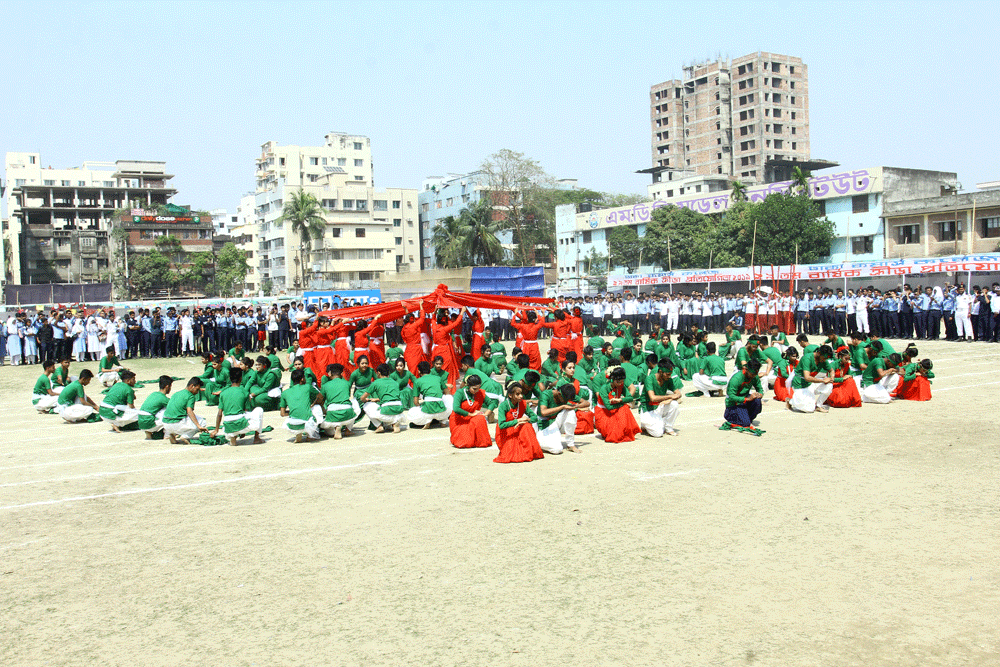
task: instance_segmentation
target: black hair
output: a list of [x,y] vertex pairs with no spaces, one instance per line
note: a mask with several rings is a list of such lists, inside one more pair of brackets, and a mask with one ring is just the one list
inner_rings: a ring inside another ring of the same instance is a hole
[[626,378],[626,374],[624,370],[620,367],[616,367],[610,372],[609,377],[612,381],[623,380]]
[[512,380],[507,383],[505,389],[505,394],[511,394],[514,389],[519,389],[524,390],[524,387],[520,381],[516,380]]
[[388,364],[383,362],[376,367],[376,372],[383,377],[388,377],[392,372],[392,368],[390,368]]
[[798,349],[792,346],[788,346],[782,355],[782,358],[788,360],[792,357],[799,357]]
[[488,352],[492,355],[492,349],[488,343],[484,343],[481,347],[480,350],[480,354],[484,354]]
[[292,384],[303,384],[305,377],[304,369],[296,369],[291,372],[290,378]]
[[243,376],[243,369],[236,367],[238,368],[232,368],[229,372],[229,379],[231,384],[240,384],[242,380]]
[[204,383],[203,381],[199,376],[194,376],[189,379],[187,386],[203,387]]
[[557,349],[553,348],[548,351],[548,355],[547,355],[550,359],[556,357],[558,357],[559,352]]
[[529,367],[530,363],[530,357],[526,354],[522,353],[516,356],[516,362],[517,366],[521,369],[525,369]]
[[172,386],[173,380],[171,376],[167,375],[161,375],[158,380],[159,389],[164,389],[168,388]]
[[797,341],[800,341],[808,343],[809,337],[805,334],[799,334],[796,338]]
[[81,380],[88,379],[93,377],[93,372],[88,369],[84,369],[80,371],[79,379]]
[[919,362],[921,367],[927,370],[931,370],[933,367],[933,362],[929,359],[924,359]]
[[647,364],[655,365],[658,361],[658,355],[654,353],[649,353],[651,354],[646,355],[645,360]]
[[821,355],[828,359],[834,356],[832,347],[824,344],[820,346],[817,350]]
[[530,370],[525,373],[523,380],[527,383],[533,385],[540,381],[540,374],[534,370]]
[[761,363],[759,359],[753,358],[749,358],[745,364],[744,368],[752,374],[757,375],[761,368]]
[[43,361],[43,369],[47,369],[56,367],[55,366],[55,362],[53,360],[50,359]]
[[358,356],[355,360],[358,365],[360,365],[360,362],[363,358],[365,361],[369,361],[368,355],[363,354]]
[[465,382],[466,386],[473,387],[477,387],[481,385],[481,379],[478,375],[474,374],[470,374],[465,378]]
[[558,393],[560,393],[565,401],[568,402],[574,401],[576,397],[576,389],[574,385],[570,383],[565,384],[557,388]]
[[583,352],[584,356],[590,355],[594,355],[594,350],[592,346],[588,345],[583,348]]
[[633,353],[632,348],[628,347],[623,347],[620,351],[619,355],[623,361],[630,361],[632,357]]
[[671,374],[674,369],[674,365],[672,361],[668,359],[663,359],[658,362],[657,367],[657,372],[665,372]]
[[475,364],[475,359],[470,355],[461,356],[460,365],[467,365],[472,368]]
[[709,355],[714,354],[716,351],[717,347],[715,342],[710,342],[706,343],[706,350]]
[[417,371],[422,375],[426,375],[430,373],[430,364],[426,361],[420,361],[417,365]]
[[265,356],[261,355],[257,357],[256,362],[262,365],[266,368],[270,368],[271,364],[270,359]]

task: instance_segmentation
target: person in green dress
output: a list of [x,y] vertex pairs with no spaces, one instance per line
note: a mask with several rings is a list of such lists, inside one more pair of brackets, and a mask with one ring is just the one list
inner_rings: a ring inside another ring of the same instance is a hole
[[446,396],[444,392],[448,385],[442,382],[440,378],[430,373],[430,365],[425,361],[420,361],[417,366],[419,375],[414,382],[413,407],[408,410],[407,415],[409,423],[413,426],[419,426],[425,429],[429,429],[436,423],[441,426],[446,425],[453,406],[453,396]]
[[280,370],[271,367],[269,358],[260,354],[256,360],[255,369],[258,375],[256,384],[248,388],[250,399],[254,407],[260,407],[267,411],[272,411],[280,409],[281,385],[281,375]]
[[677,436],[674,426],[679,412],[679,403],[682,397],[680,389],[676,387],[672,376],[674,368],[672,363],[668,360],[658,362],[656,375],[647,376],[640,399],[639,424],[644,431],[652,437]]
[[313,371],[310,367],[306,366],[303,357],[297,357],[292,365],[293,370],[298,369],[303,370],[306,379],[306,383],[314,385],[318,388],[320,384]]
[[260,444],[265,443],[260,434],[264,412],[263,408],[257,407],[250,411],[246,411],[246,406],[249,401],[249,392],[242,384],[242,370],[237,368],[230,371],[230,386],[222,390],[218,398],[218,404],[219,408],[214,429],[211,433],[212,437],[216,437],[222,428],[231,445],[236,447],[239,437],[245,435],[253,433],[253,444]]
[[370,366],[369,360],[367,355],[359,355],[355,361],[357,368],[351,374],[348,380],[352,387],[352,395],[359,400],[359,404],[364,403],[360,399],[363,394],[367,391],[369,387],[376,378],[376,374]]
[[120,373],[120,380],[111,387],[100,404],[99,413],[102,419],[110,424],[114,432],[120,433],[138,421],[139,411],[134,407],[135,395],[134,388],[136,381],[136,376],[134,372],[123,369]]
[[196,376],[189,379],[185,389],[179,391],[171,397],[165,409],[162,420],[164,433],[169,436],[171,444],[183,443],[190,444],[190,439],[201,433],[208,431],[205,419],[197,416],[194,412],[194,405],[201,392],[203,385],[201,378]]
[[100,407],[85,394],[85,387],[89,385],[94,376],[92,371],[84,369],[80,372],[79,379],[70,383],[59,395],[55,411],[66,421],[72,423],[86,420]]
[[137,421],[138,428],[145,432],[145,439],[152,439],[155,432],[162,431],[163,427],[162,419],[168,404],[173,381],[170,375],[161,375],[158,380],[158,391],[152,392],[144,401],[139,410]]
[[57,394],[74,379],[70,375],[70,368],[72,361],[72,357],[67,356],[61,360],[55,368],[52,378],[52,389]]
[[406,414],[400,399],[399,383],[389,377],[392,372],[388,364],[382,363],[375,370],[376,378],[361,396],[359,401],[363,406],[366,414],[375,427],[375,433],[383,433],[386,425],[391,425],[393,433],[400,433],[400,425],[404,422]]
[[548,387],[556,382],[560,374],[559,350],[555,349],[550,349],[546,360],[541,365],[540,375],[545,386]]
[[396,359],[394,371],[390,377],[398,383],[401,403],[403,404],[404,410],[409,410],[413,405],[413,391],[412,386],[416,378],[406,367],[405,360],[401,358]]
[[57,403],[59,394],[52,389],[51,375],[53,375],[55,368],[54,362],[46,359],[43,363],[43,373],[38,379],[35,384],[32,396],[32,404],[39,413],[50,413]]
[[786,402],[786,407],[791,410],[807,413],[816,412],[827,413],[828,409],[824,404],[834,388],[833,384],[832,369],[829,361],[833,356],[833,350],[827,345],[822,345],[809,352],[803,351],[802,357],[793,374],[792,386],[793,392],[791,397]]
[[290,378],[292,384],[280,394],[279,405],[280,415],[285,418],[283,426],[295,436],[295,443],[301,443],[305,437],[312,440],[319,439],[319,426],[313,413],[312,408],[319,393],[315,387],[306,383],[304,373],[300,368],[292,371]]
[[725,324],[726,340],[726,344],[719,348],[719,356],[724,359],[728,359],[730,356],[734,356],[742,346],[742,335],[739,329],[735,327],[732,322]]
[[690,334],[685,333],[681,335],[680,340],[677,345],[676,352],[678,358],[682,376],[686,380],[690,380],[699,368],[699,361],[697,357],[697,350],[696,343]]
[[714,396],[723,394],[728,383],[728,378],[725,367],[725,362],[716,352],[716,342],[706,342],[706,354],[700,359],[701,365],[699,372],[693,376],[692,380],[694,387],[707,396]]
[[[465,355],[460,362],[460,369],[463,379],[472,376],[480,377],[480,387],[485,394],[485,398],[481,409],[486,417],[488,423],[496,423],[496,410],[505,397],[503,386],[488,376],[473,367],[474,362],[471,355]],[[551,378],[551,383],[555,383],[558,378]]]
[[119,381],[120,377],[120,372],[123,368],[120,363],[116,355],[114,345],[106,347],[105,355],[101,359],[99,363],[98,377],[100,382],[107,388]]

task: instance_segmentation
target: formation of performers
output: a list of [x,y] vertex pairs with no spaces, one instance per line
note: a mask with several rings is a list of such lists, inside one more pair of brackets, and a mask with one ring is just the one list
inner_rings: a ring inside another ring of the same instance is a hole
[[[296,442],[328,436],[340,440],[365,424],[376,433],[440,426],[449,428],[451,445],[461,449],[499,446],[498,463],[524,462],[567,451],[580,452],[576,437],[596,433],[607,443],[632,441],[641,434],[651,437],[675,436],[683,398],[722,399],[723,426],[760,434],[756,421],[768,390],[790,410],[806,413],[900,400],[929,400],[933,365],[911,344],[900,354],[881,336],[853,331],[846,341],[831,327],[818,345],[801,333],[791,342],[778,324],[771,324],[767,333],[747,337],[732,323],[725,324],[725,343],[719,346],[696,324],[676,336],[656,325],[644,340],[627,319],[615,322],[610,340],[584,324],[581,308],[514,309],[511,324],[518,336],[510,359],[504,344],[493,340],[479,309],[416,310],[399,321],[403,346],[385,342],[385,321],[353,319],[333,313],[301,312],[297,339],[284,351],[266,345],[256,357],[238,339],[230,350],[203,354],[204,371],[173,392],[175,378],[160,376],[157,388],[136,408],[136,374],[122,366],[114,346],[106,347],[95,377],[107,390],[98,403],[85,393],[95,376],[88,368],[71,376],[72,358],[45,362],[33,393],[33,405],[41,412],[55,412],[68,422],[105,420],[114,431],[144,430],[147,438],[168,436],[173,443],[188,442],[204,433],[223,436],[233,445],[246,436],[261,443],[264,412],[279,411]],[[537,340],[542,330],[551,333],[550,349],[543,360]],[[198,400],[217,409],[212,420],[194,412]],[[471,338],[460,335],[465,324],[472,330]]]

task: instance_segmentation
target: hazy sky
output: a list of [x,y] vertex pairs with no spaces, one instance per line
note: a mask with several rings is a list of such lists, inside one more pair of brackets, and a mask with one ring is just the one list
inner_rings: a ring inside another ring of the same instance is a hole
[[63,169],[90,160],[142,159],[166,161],[179,192],[173,202],[234,211],[241,195],[254,188],[254,162],[264,141],[318,146],[332,129],[371,137],[377,187],[419,187],[425,176],[472,170],[497,149],[510,148],[536,158],[549,173],[601,191],[644,193],[649,178],[634,171],[650,166],[649,86],[680,75],[684,64],[721,56],[735,57],[760,50],[800,56],[809,68],[812,156],[855,168],[881,165],[956,171],[965,189],[1000,177],[997,103],[1000,96],[997,37],[1000,3],[918,2],[671,3],[662,0],[648,3],[510,2],[274,2],[255,4],[211,2],[129,3],[0,2],[0,42],[6,51],[0,151],[38,151],[44,164]]

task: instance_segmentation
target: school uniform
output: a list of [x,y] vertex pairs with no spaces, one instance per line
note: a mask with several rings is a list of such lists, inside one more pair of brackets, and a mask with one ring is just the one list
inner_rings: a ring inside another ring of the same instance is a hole
[[83,421],[87,420],[94,412],[94,408],[88,404],[84,403],[85,393],[84,386],[78,381],[74,381],[69,384],[59,395],[55,409],[58,414],[66,421],[71,423]]
[[312,412],[313,402],[318,393],[316,388],[308,384],[294,384],[280,394],[279,407],[287,410],[288,415],[283,423],[283,427],[295,436],[304,435],[311,439],[319,439],[319,424]]
[[133,388],[124,382],[120,382],[111,387],[100,403],[99,414],[103,420],[119,428],[124,428],[138,421],[139,410],[129,406],[135,402],[135,393]]
[[807,382],[804,373],[809,372],[818,377],[824,377],[830,374],[830,368],[828,362],[817,363],[811,351],[805,350],[795,370],[792,382],[792,395],[788,402],[792,409],[799,412],[810,413],[815,411],[817,407],[823,406],[833,389],[833,385]]

